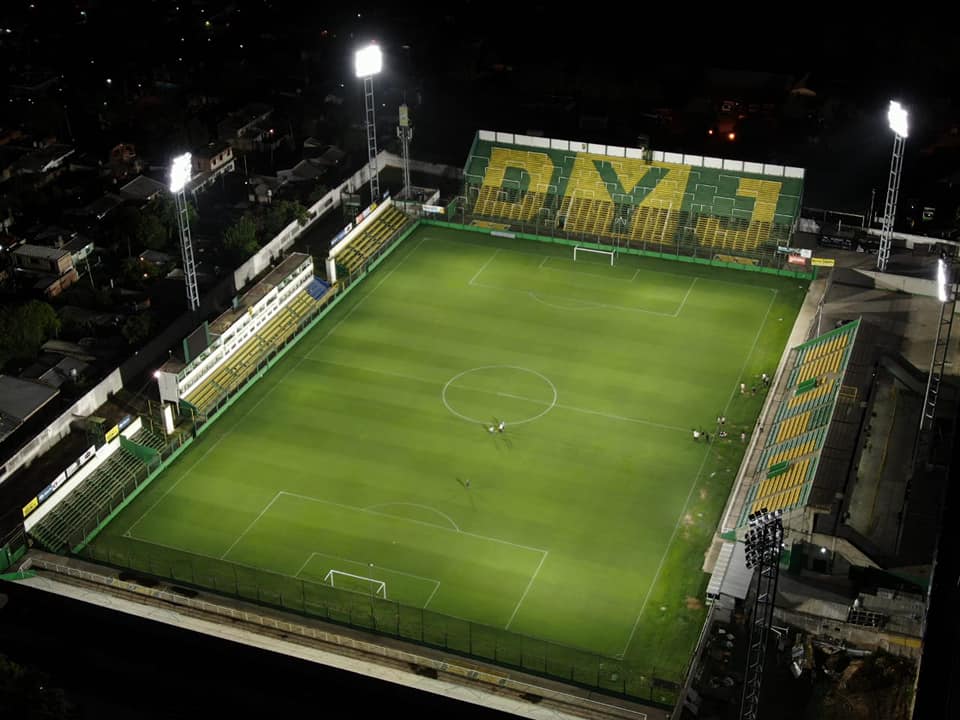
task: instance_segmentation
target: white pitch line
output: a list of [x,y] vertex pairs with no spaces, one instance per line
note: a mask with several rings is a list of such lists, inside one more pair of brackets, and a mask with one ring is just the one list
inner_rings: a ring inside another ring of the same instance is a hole
[[552,257],[548,255],[544,255],[544,257],[543,258],[537,268],[544,269],[545,263]]
[[[689,433],[689,429],[681,427],[662,424],[638,418],[634,418],[623,416],[582,408],[556,402],[555,407],[581,413],[595,415],[611,419],[647,425],[669,430],[673,430],[685,433]],[[551,403],[541,400],[497,391],[497,395],[530,402],[535,404],[550,405]],[[471,388],[464,386],[460,386],[467,390],[476,390],[482,392],[489,392],[484,390]]]
[[[691,484],[689,491],[669,540],[654,575],[631,631],[623,651],[620,655],[621,659],[626,655],[654,587],[655,587],[667,556],[682,522],[686,510],[707,460],[714,441],[711,441],[703,460]],[[748,352],[737,379],[741,379],[765,325],[767,318],[777,296],[777,291],[774,291],[753,342]],[[736,383],[722,413],[726,414],[738,388]]]
[[278,492],[262,511],[257,516],[221,556],[221,559],[225,559],[226,557],[233,549],[246,535],[270,508],[280,496],[281,492]]
[[[324,335],[314,343],[309,350],[300,361],[301,362],[305,359],[322,343],[347,320],[351,317],[353,313],[389,279],[396,270],[400,268],[405,261],[416,252],[427,238],[423,237],[414,248],[397,263],[380,281],[349,310],[346,315],[342,318]],[[295,367],[299,367],[299,363]]]
[[[137,542],[164,548],[178,552],[214,560],[221,562],[221,558],[196,551],[182,548],[163,543],[137,537],[131,534],[125,533],[125,536]],[[314,552],[308,558],[295,575],[277,572],[266,568],[251,565],[234,560],[226,560],[227,563],[275,576],[289,578],[297,580],[300,574],[314,555],[324,555]],[[382,568],[391,572],[416,578],[435,583],[434,589],[423,606],[424,610],[436,594],[442,581],[433,578],[429,578],[386,568]],[[448,615],[450,617],[468,622],[476,622],[464,618]],[[325,557],[331,557],[349,562],[356,562],[328,555]]]
[[129,538],[137,542],[164,548],[189,555],[201,557],[220,562],[225,562],[229,564],[247,568],[253,570],[267,574],[282,577],[296,579],[296,577],[286,573],[282,573],[265,568],[240,562],[235,560],[223,560],[219,557],[200,552],[196,550],[191,550],[151,540],[147,540],[130,534]]
[[[369,567],[369,564],[355,560],[332,555],[325,553],[313,551],[296,575],[299,575],[310,560],[317,556],[330,559],[349,564],[357,565],[363,567]],[[439,583],[440,581],[434,578],[414,574],[379,565],[374,565],[374,567],[396,574],[433,583]]]
[[300,567],[294,577],[299,577],[300,575],[316,554],[316,552],[311,552],[307,557],[307,558],[304,562]]
[[368,297],[374,293],[393,272],[422,245],[427,238],[423,238],[399,263],[386,274],[374,288],[356,303],[347,314],[325,335],[310,348],[290,369],[277,379],[276,383],[268,389],[263,396],[211,445],[198,460],[185,471],[161,496],[158,500],[145,510],[137,520],[128,529],[128,533],[170,493],[183,480],[190,475],[197,465],[225,439],[255,410],[269,397],[276,388],[282,384],[283,380],[301,365],[304,360],[308,359],[313,350],[350,316]]
[[543,549],[511,542],[497,538],[460,530],[454,530],[448,527],[410,518],[404,518],[386,513],[365,509],[361,507],[353,506],[291,492],[282,491],[278,494],[286,495],[304,500],[330,505],[336,507],[379,516],[429,527],[448,532],[453,532],[483,540],[499,543],[534,552],[545,553]]
[[[568,296],[542,293],[527,289],[502,286],[476,282],[469,283],[474,287],[526,294],[535,300],[539,301],[548,306],[556,307],[565,311],[588,309],[607,309],[672,318],[676,317],[675,312],[668,313],[664,312],[652,311],[645,309],[579,300]],[[541,295],[545,297],[588,303],[585,307],[579,308],[552,304],[540,299]]]
[[548,554],[548,551],[543,551],[543,555],[539,564],[531,577],[529,582],[517,604],[508,622],[504,628],[509,631],[510,626],[514,620],[517,613],[522,603],[527,595],[541,568]]
[[[557,272],[568,273],[572,275],[588,276],[593,277],[598,277],[610,282],[632,282],[633,278],[620,277],[612,276],[608,273],[597,273],[581,270],[575,268],[559,267],[544,267],[541,262],[541,268]],[[555,256],[544,256],[544,260],[549,260]]]
[[441,583],[437,579],[436,585],[433,591],[424,604],[422,609],[425,609],[429,605],[439,588]]
[[694,278],[690,285],[679,306],[675,312],[674,317],[678,316],[684,307],[691,292],[698,279],[699,278],[695,277]]
[[[677,273],[659,269],[641,267],[637,269],[637,273],[642,272],[658,275],[667,275],[686,278],[694,277],[709,282],[733,285],[741,288],[758,290],[768,292],[777,293],[777,289],[757,286],[746,281],[742,282],[712,278],[708,276],[692,275],[688,273]],[[463,244],[479,247],[490,248],[489,244],[459,240],[451,240],[443,238],[425,238],[420,241],[427,240],[452,244]],[[544,256],[543,252],[524,251],[511,248],[498,248],[497,252],[505,252],[540,257]],[[676,262],[672,260],[654,258],[650,259],[657,262]],[[644,256],[636,256],[624,253],[622,257],[635,257],[643,259]],[[554,255],[547,255],[551,258],[566,258],[566,256]]]
[[[401,571],[384,566],[374,566],[374,568],[384,570],[390,573],[433,583],[434,587],[421,609],[426,609],[438,590],[441,584],[440,580]],[[318,556],[335,560],[345,563],[363,566],[363,563],[353,560],[318,552],[311,552],[307,559],[303,564],[294,577],[298,577],[313,558]]]
[[[581,413],[595,415],[610,419],[646,425],[679,432],[688,433],[688,428],[663,424],[643,419],[618,415],[569,405],[557,402],[554,407]],[[381,374],[431,385],[437,385],[441,384],[434,380],[385,370],[365,368],[352,365],[347,365],[317,358],[310,358],[311,361],[334,365],[350,369],[354,369],[377,374]],[[551,405],[550,401],[465,385],[456,385],[459,389],[511,398],[542,405]]]
[[419,508],[434,512],[443,517],[450,523],[457,532],[461,532],[459,526],[446,514],[430,506],[415,503],[403,502],[388,502],[367,506],[364,510],[393,506],[410,506]]
[[499,249],[496,249],[489,259],[484,263],[471,279],[468,283],[468,285],[474,285],[476,280],[495,258],[500,251]]

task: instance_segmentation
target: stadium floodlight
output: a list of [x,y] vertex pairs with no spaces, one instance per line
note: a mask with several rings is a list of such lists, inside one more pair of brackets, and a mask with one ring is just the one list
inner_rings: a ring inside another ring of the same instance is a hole
[[890,101],[888,112],[888,120],[890,128],[896,134],[905,138],[908,134],[908,114],[906,109],[897,101]]
[[175,199],[176,213],[180,236],[183,261],[183,266],[189,311],[196,311],[199,306],[199,292],[188,217],[188,207],[186,199],[186,186],[191,177],[192,163],[191,153],[185,153],[173,159],[170,174],[170,190]]
[[748,516],[752,534],[748,536],[745,544],[747,568],[753,571],[756,579],[756,591],[754,595],[754,605],[751,618],[746,671],[741,702],[741,719],[746,720],[757,720],[762,675],[769,631],[773,621],[773,613],[777,589],[781,551],[784,545],[784,533],[781,510],[771,511],[764,507]]
[[356,77],[363,78],[378,74],[382,68],[382,53],[379,46],[375,44],[372,44],[355,52],[355,69]]
[[364,84],[365,119],[368,147],[368,170],[370,182],[371,203],[378,202],[380,198],[377,162],[375,104],[373,89],[373,76],[379,73],[382,68],[382,54],[378,45],[372,44],[355,52],[355,68],[356,76],[362,79]]
[[893,228],[900,184],[904,152],[904,145],[908,132],[908,112],[898,101],[890,101],[887,116],[889,125],[895,136],[889,175],[887,192],[879,246],[877,257],[877,267],[881,272],[886,271],[891,249]]
[[945,260],[942,257],[938,259],[937,272],[937,282],[938,298],[941,303],[946,302],[948,298],[947,291],[947,273]]
[[190,179],[192,166],[192,158],[190,153],[186,153],[174,158],[170,173],[170,191],[173,193],[179,193],[185,186]]

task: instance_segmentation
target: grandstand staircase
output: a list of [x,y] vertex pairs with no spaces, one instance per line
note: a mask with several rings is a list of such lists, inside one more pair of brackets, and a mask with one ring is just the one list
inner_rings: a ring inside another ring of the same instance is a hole
[[278,312],[210,375],[182,399],[203,416],[209,415],[220,403],[244,384],[259,368],[264,360],[282,347],[309,319],[316,310],[326,304],[336,294],[337,286],[329,284],[315,277],[306,288],[295,295],[282,310]]
[[673,244],[679,226],[680,218],[679,212],[647,205],[640,205],[634,209],[629,228],[628,238],[631,243],[648,243]]
[[739,524],[745,523],[749,514],[764,508],[771,510],[787,510],[805,504],[812,490],[813,482],[834,410],[835,402],[860,323],[854,322],[798,346],[794,363],[787,376],[786,392],[775,413],[772,425],[756,466],[759,479],[748,489]]
[[517,202],[501,199],[503,190],[490,186],[485,185],[480,188],[477,201],[474,207],[474,214],[501,219],[507,219],[515,221],[525,221],[533,219],[545,204],[545,194],[537,191],[520,191],[520,198]]
[[559,227],[566,233],[603,242],[620,241],[635,245],[674,245],[684,238],[709,250],[753,256],[777,243],[787,244],[802,197],[803,178],[782,176],[772,177],[719,166],[692,165],[628,157],[616,157],[581,151],[505,147],[491,141],[478,141],[468,162],[467,172],[473,215],[506,224],[536,220],[544,207],[555,208]]
[[[58,502],[56,506],[31,530],[30,534],[42,547],[56,553],[67,553],[82,542],[139,484],[146,476],[148,466],[133,453],[121,445],[92,473],[76,488]],[[158,452],[164,449],[165,441],[145,428],[141,429],[128,439],[132,442]]]
[[413,221],[395,206],[391,205],[374,220],[369,223],[362,232],[352,239],[336,257],[337,265],[341,267],[346,275],[352,275],[362,269],[369,260],[373,258],[382,247],[395,237]]

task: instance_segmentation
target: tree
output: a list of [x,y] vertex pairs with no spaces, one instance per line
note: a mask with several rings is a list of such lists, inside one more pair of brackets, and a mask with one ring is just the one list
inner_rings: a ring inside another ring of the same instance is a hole
[[148,313],[129,316],[122,326],[121,331],[124,337],[131,346],[135,346],[140,344],[144,340],[150,336],[152,328],[152,319]]
[[284,228],[294,220],[298,220],[304,226],[310,218],[305,207],[298,202],[284,200],[271,206],[262,217],[261,226],[262,237],[269,240],[275,236]]
[[51,686],[51,680],[43,673],[34,668],[21,665],[0,654],[0,696],[6,716],[24,718],[32,717],[41,718],[69,718],[78,717],[77,708],[70,703],[62,689]]
[[109,231],[109,235],[116,249],[128,249],[132,254],[132,244],[137,235],[140,219],[140,211],[130,206],[123,206],[110,216],[112,219]]
[[137,229],[137,238],[139,243],[146,248],[153,250],[161,250],[167,245],[168,239],[168,232],[159,218],[151,213],[146,213],[141,215]]
[[234,260],[242,261],[254,254],[260,247],[257,238],[257,227],[255,223],[248,215],[244,215],[224,232],[224,246],[232,256]]
[[0,308],[0,366],[12,359],[31,359],[36,356],[42,344],[59,332],[61,324],[52,306],[47,303],[39,301],[31,301],[21,306]]
[[[148,211],[160,220],[166,230],[168,239],[176,239],[179,235],[176,204],[169,194],[163,193],[148,206]],[[190,201],[186,202],[188,223],[193,227],[198,216],[197,207]]]
[[145,262],[140,261],[138,257],[125,258],[121,263],[121,278],[124,285],[129,288],[143,288],[147,283],[160,277],[164,274],[164,268]]

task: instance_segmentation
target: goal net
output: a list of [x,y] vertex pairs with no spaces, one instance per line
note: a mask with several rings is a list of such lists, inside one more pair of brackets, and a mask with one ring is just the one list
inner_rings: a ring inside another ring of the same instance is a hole
[[386,582],[371,578],[331,569],[324,577],[323,583],[336,588],[387,599]]
[[577,245],[573,247],[574,253],[574,262],[583,257],[578,255],[579,252],[581,254],[586,253],[594,255],[609,256],[610,267],[614,266],[615,250],[601,250]]

